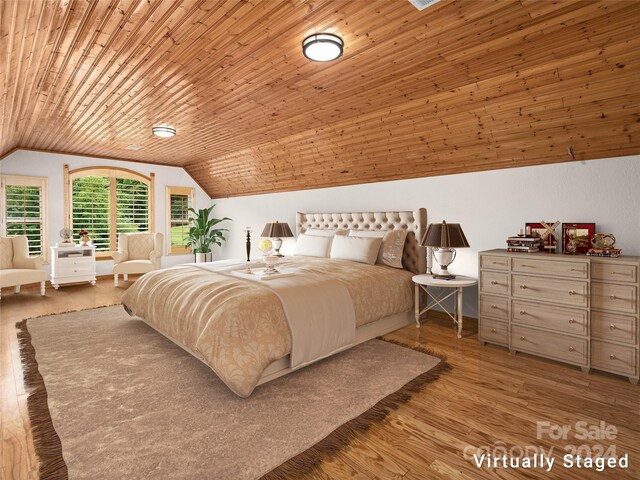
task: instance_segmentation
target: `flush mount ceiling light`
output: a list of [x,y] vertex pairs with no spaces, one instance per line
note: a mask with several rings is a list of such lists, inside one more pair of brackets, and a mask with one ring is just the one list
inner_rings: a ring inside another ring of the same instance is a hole
[[168,126],[155,126],[153,127],[152,128],[152,133],[157,136],[159,137],[166,138],[172,137],[176,135],[176,130],[174,127]]
[[309,36],[303,40],[302,45],[303,53],[305,57],[313,61],[322,62],[326,62],[334,60],[340,57],[343,53],[344,42],[339,36],[327,33],[320,33]]

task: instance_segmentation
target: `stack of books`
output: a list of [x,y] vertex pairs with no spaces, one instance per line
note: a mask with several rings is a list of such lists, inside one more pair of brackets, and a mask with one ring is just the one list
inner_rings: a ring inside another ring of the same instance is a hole
[[590,256],[609,257],[619,257],[621,253],[621,249],[612,248],[610,249],[600,249],[592,248],[587,251],[586,255]]
[[524,236],[513,236],[507,238],[507,250],[510,252],[522,252],[526,253],[537,252],[540,250],[540,237]]

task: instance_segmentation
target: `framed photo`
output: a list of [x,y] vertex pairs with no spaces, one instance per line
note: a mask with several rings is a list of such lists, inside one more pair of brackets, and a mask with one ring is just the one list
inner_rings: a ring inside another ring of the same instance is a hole
[[549,253],[555,253],[559,235],[556,231],[556,228],[561,222],[527,222],[525,225],[525,231],[527,236],[539,237],[541,239],[540,244],[540,250]]
[[595,232],[595,223],[563,223],[562,226],[563,253],[568,254],[586,253],[591,247],[591,239]]

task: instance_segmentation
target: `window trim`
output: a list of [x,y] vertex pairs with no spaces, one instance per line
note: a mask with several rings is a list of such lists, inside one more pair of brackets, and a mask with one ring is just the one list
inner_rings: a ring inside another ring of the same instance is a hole
[[2,211],[0,211],[0,235],[7,236],[7,225],[5,193],[5,189],[6,185],[26,186],[37,187],[41,188],[41,252],[40,257],[44,264],[48,264],[50,248],[49,242],[48,193],[48,177],[34,176],[10,175],[0,175],[0,194],[3,199],[1,203],[2,207]]
[[66,228],[71,228],[72,222],[72,183],[75,179],[87,176],[105,176],[110,178],[110,199],[110,231],[115,233],[110,238],[110,251],[104,251],[96,252],[96,259],[111,259],[113,252],[117,251],[117,231],[116,198],[115,194],[116,190],[116,178],[124,178],[131,179],[143,182],[148,186],[149,224],[149,233],[155,233],[155,194],[154,190],[155,180],[155,173],[151,172],[149,176],[121,167],[108,167],[104,166],[90,167],[83,167],[72,170],[69,169],[69,164],[64,164],[64,206],[65,210],[64,223]]
[[189,206],[194,208],[195,194],[195,189],[191,187],[166,186],[165,191],[166,221],[167,255],[180,255],[191,254],[191,247],[176,247],[172,246],[171,233],[171,195],[189,195]]

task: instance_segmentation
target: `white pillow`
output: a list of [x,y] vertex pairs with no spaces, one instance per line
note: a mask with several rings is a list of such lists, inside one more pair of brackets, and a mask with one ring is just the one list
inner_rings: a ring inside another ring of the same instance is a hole
[[308,229],[305,233],[306,235],[317,236],[326,236],[331,237],[335,235],[346,235],[348,232],[344,230],[334,230],[312,229]]
[[343,236],[337,235],[333,237],[333,243],[331,247],[330,257],[333,259],[343,259],[373,265],[375,262],[382,243],[382,238],[370,238],[350,236]]
[[301,234],[298,237],[293,253],[294,256],[306,256],[328,258],[334,236],[316,236]]
[[371,231],[349,230],[349,236],[358,237],[365,237],[382,238],[382,245],[379,251],[376,263],[396,268],[403,268],[402,261],[402,257],[407,234],[407,230],[377,231]]

